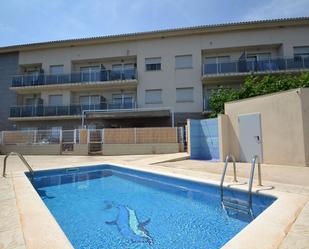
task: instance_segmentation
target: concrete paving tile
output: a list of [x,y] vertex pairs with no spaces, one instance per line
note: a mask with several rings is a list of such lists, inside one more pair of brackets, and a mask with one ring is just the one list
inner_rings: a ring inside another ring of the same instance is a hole
[[0,232],[0,248],[3,249],[19,249],[23,248],[24,249],[26,248],[24,242],[24,240],[22,234],[19,230],[10,230],[12,231],[8,231]]

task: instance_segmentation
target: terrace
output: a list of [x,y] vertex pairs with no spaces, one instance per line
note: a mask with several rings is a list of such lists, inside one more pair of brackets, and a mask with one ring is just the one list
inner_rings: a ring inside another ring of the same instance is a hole
[[78,116],[82,115],[82,112],[86,110],[88,111],[95,110],[110,111],[125,110],[132,109],[136,108],[136,102],[132,101],[120,103],[114,102],[104,102],[97,104],[87,104],[89,105],[81,104],[74,104],[63,106],[55,106],[33,105],[29,105],[17,106],[11,107],[10,112],[10,118],[23,117],[34,117],[57,116]]
[[51,88],[55,87],[60,88],[67,88],[71,86],[75,87],[79,85],[83,87],[100,85],[99,86],[112,84],[113,85],[116,83],[124,84],[129,83],[137,83],[137,72],[136,68],[129,68],[131,69],[109,70],[92,70],[90,69],[86,71],[75,71],[71,73],[65,74],[46,74],[43,72],[28,75],[24,75],[26,74],[13,76],[12,81],[12,85],[11,89],[17,90],[21,89],[25,89],[42,87],[47,88],[45,87]]
[[241,59],[233,61],[222,62],[212,63],[203,63],[203,79],[207,79],[220,77],[239,76],[248,75],[252,73],[259,74],[273,73],[288,72],[297,72],[307,70],[309,69],[309,57],[298,57],[288,58],[279,57],[275,58],[263,59],[258,60],[246,59]]

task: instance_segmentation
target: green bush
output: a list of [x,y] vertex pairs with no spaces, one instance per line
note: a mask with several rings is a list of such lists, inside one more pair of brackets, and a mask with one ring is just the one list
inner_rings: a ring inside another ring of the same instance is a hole
[[212,91],[209,101],[209,104],[212,110],[210,117],[215,117],[219,114],[224,114],[224,103],[226,102],[243,99],[256,96],[268,94],[276,92],[284,91],[297,88],[305,87],[309,87],[309,73],[307,72],[299,75],[286,74],[274,75],[258,76],[252,75],[245,79],[244,83],[239,89],[227,88],[222,86],[217,89]]

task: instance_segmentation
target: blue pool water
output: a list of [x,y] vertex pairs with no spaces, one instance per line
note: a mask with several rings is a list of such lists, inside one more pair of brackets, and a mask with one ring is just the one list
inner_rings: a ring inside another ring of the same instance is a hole
[[[220,202],[219,188],[215,186],[144,172],[108,165],[101,165],[89,167],[82,167],[71,170],[66,169],[42,171],[36,172],[33,184],[40,196],[55,218],[74,247],[78,249],[92,249],[99,248],[118,249],[127,248],[181,249],[192,248],[215,249],[219,248],[232,238],[251,221],[250,217],[234,213],[227,214],[222,208]],[[262,195],[253,195],[253,207],[255,216],[259,215],[262,211],[274,202],[275,198]],[[242,198],[247,198],[247,194],[239,191],[226,190],[225,194]]]

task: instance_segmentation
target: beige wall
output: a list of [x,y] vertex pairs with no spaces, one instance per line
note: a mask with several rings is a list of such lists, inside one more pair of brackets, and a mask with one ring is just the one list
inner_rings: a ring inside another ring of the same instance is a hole
[[226,156],[229,154],[229,126],[230,128],[229,118],[227,115],[221,114],[222,115],[218,115],[218,130],[219,148],[219,153],[220,161],[225,161]]
[[45,145],[41,144],[37,145],[21,144],[19,145],[1,145],[0,148],[1,154],[7,154],[10,152],[16,152],[20,153],[24,155],[60,155],[61,148],[61,144],[49,144]]
[[[248,31],[238,31],[219,33],[212,33],[201,35],[195,35],[178,37],[114,43],[98,45],[69,47],[67,48],[48,49],[33,51],[21,52],[19,56],[19,65],[41,63],[44,71],[48,72],[50,65],[56,65],[63,64],[66,72],[71,72],[73,62],[87,60],[107,60],[114,57],[121,58],[131,56],[137,59],[138,80],[137,97],[139,107],[170,107],[177,112],[201,112],[203,107],[203,91],[201,82],[202,68],[202,55],[213,54],[219,49],[225,49],[230,52],[236,59],[238,55],[233,54],[236,48],[240,50],[245,47],[255,47],[262,46],[262,50],[254,50],[263,52],[267,46],[273,55],[289,56],[293,56],[293,46],[302,46],[309,45],[309,27],[290,27],[284,28],[261,29]],[[176,103],[176,87],[194,87],[194,102],[186,103]],[[145,104],[145,89],[163,89],[162,104]],[[193,66],[191,69],[187,69],[175,70],[175,56],[192,54]],[[162,57],[162,70],[153,72],[145,72],[145,58],[149,57]]]
[[309,88],[305,88],[301,89],[299,94],[300,94],[302,109],[303,126],[304,132],[304,140],[305,150],[305,154],[307,165],[308,167],[309,165]]
[[179,144],[177,143],[162,143],[158,144],[103,144],[102,147],[102,151],[103,155],[134,155],[153,154],[162,154],[175,153],[179,152]]
[[239,114],[261,113],[262,144],[264,163],[269,164],[294,165],[303,166],[309,166],[308,154],[305,150],[305,145],[308,146],[308,115],[304,118],[303,113],[308,113],[309,98],[308,89],[298,89],[275,94],[262,96],[234,102],[225,103],[225,114],[228,115],[230,123],[228,136],[227,140],[229,144],[229,153],[233,154],[239,161],[239,134],[237,118]]

